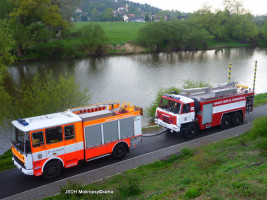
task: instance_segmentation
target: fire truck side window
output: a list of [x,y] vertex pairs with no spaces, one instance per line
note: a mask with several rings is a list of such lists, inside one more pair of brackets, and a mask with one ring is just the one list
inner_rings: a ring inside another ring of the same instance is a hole
[[41,130],[40,132],[36,132],[32,133],[32,143],[33,147],[38,147],[45,144],[44,143],[43,133]]
[[183,113],[189,113],[190,111],[190,104],[184,104],[183,107]]
[[58,127],[50,128],[45,130],[46,138],[46,144],[50,144],[59,142],[63,140],[62,129],[62,127],[60,126]]
[[65,136],[65,140],[73,139],[75,136],[74,125],[69,125],[71,126],[65,126],[64,129]]

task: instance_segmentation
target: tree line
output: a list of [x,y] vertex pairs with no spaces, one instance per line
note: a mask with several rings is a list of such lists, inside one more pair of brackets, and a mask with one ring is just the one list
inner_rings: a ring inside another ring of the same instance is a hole
[[267,45],[267,18],[256,18],[250,13],[244,9],[241,3],[235,0],[224,0],[224,10],[217,10],[216,12],[212,12],[210,6],[204,6],[199,10],[187,16],[188,19],[183,21],[171,20],[167,22],[156,22],[148,24],[141,29],[135,42],[140,45],[156,51],[167,50],[173,51],[174,50],[185,50],[204,49],[208,46],[208,42],[212,40],[215,41],[225,42],[234,41],[254,45],[263,44]]

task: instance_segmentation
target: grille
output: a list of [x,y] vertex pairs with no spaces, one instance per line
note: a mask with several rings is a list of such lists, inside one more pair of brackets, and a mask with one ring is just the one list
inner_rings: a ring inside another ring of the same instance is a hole
[[169,124],[170,122],[169,123],[170,119],[169,117],[162,116],[162,121]]
[[25,166],[23,162],[18,159],[14,154],[13,156],[14,160],[21,166],[24,168],[25,168]]

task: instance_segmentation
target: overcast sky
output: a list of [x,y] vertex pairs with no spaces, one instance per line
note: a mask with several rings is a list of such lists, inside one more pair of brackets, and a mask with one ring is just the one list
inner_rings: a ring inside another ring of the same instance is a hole
[[[142,4],[146,3],[164,10],[178,10],[182,12],[192,12],[197,10],[201,8],[204,3],[206,3],[216,9],[223,9],[223,0],[132,0],[130,1],[137,2],[142,3]],[[244,6],[245,9],[249,10],[252,14],[256,15],[260,15],[267,14],[267,0],[240,0]]]

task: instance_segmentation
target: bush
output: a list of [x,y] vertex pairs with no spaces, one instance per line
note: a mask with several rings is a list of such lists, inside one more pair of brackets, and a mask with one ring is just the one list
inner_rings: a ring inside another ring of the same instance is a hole
[[212,38],[207,31],[201,28],[195,23],[187,20],[188,21],[178,21],[162,22],[164,21],[149,23],[141,28],[136,39],[136,43],[140,45],[151,49],[156,51],[165,50],[173,51],[182,50],[186,50],[205,49],[209,40]]
[[[179,88],[174,87],[170,87],[170,88],[161,89],[157,92],[156,97],[156,98],[149,107],[148,106],[147,113],[148,113],[150,117],[154,118],[155,116],[156,110],[159,105],[161,98],[163,95],[169,93],[173,91],[177,92],[178,95],[181,91],[181,89]],[[188,80],[184,82],[183,88],[187,89],[189,88],[193,88],[208,87],[211,87],[209,83],[204,82],[200,81],[192,81]]]
[[148,108],[147,111],[150,117],[154,118],[155,116],[156,110],[159,105],[161,98],[163,95],[171,92],[174,91],[178,93],[182,92],[181,91],[181,89],[173,87],[168,88],[162,89],[161,89],[157,92],[156,97],[156,98],[153,102]]
[[87,54],[100,55],[104,53],[104,45],[107,43],[108,39],[103,28],[100,25],[96,24],[87,24],[80,30],[81,34],[81,40],[83,45],[83,49],[85,50]]

